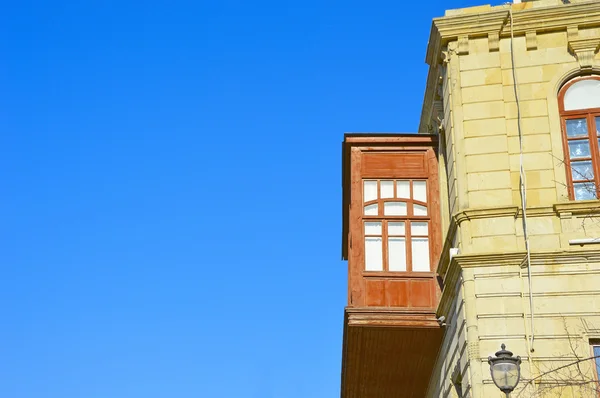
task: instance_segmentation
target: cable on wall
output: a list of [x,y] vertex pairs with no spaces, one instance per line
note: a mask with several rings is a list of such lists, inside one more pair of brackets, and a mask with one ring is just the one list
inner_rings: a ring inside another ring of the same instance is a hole
[[519,141],[520,163],[520,191],[522,211],[523,227],[524,236],[526,251],[526,258],[528,279],[529,293],[530,317],[530,327],[531,331],[530,338],[530,351],[534,352],[534,314],[532,284],[531,261],[530,247],[527,224],[527,212],[526,207],[527,203],[526,190],[526,178],[524,170],[523,140],[520,103],[518,92],[518,87],[514,53],[514,36],[512,7],[509,6],[510,30],[510,43],[511,65],[513,81],[513,87],[517,110],[517,125]]

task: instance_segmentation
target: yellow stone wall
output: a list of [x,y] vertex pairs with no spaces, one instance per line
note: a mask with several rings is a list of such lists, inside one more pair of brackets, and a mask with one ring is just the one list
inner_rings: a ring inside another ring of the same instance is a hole
[[[565,5],[559,0],[539,0],[511,6],[485,6],[448,11],[445,17],[434,20],[428,51],[429,75],[419,131],[440,133],[443,218],[445,244],[438,271],[445,283],[438,315],[446,317],[446,333],[428,392],[429,397],[458,397],[452,382],[460,379],[463,396],[476,398],[503,397],[491,379],[486,359],[504,344],[523,359],[523,379],[530,379],[576,359],[590,356],[589,340],[600,339],[600,245],[571,245],[570,239],[600,238],[600,201],[574,202],[568,198],[557,94],[563,83],[583,73],[600,73],[600,1],[577,0]],[[532,323],[521,197],[519,189],[520,147],[513,66],[520,103],[524,171],[526,176],[527,224],[531,253],[533,317]],[[554,396],[593,397],[592,391],[569,388],[547,389],[549,378],[544,376],[541,383],[530,383],[520,397]],[[591,360],[581,364],[581,372],[592,378]],[[514,40],[511,45],[509,7],[514,21]],[[579,45],[585,39],[592,44],[585,54]],[[450,256],[450,248],[459,248],[458,255]]]

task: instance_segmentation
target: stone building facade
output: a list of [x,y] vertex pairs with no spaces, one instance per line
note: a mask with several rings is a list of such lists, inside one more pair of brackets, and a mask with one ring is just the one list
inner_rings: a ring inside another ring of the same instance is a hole
[[445,16],[433,21],[427,56],[429,72],[419,132],[439,135],[439,164],[442,236],[443,247],[436,271],[443,282],[437,317],[445,316],[445,331],[427,391],[427,397],[504,397],[492,382],[486,359],[504,344],[522,359],[522,381],[513,396],[597,397],[598,376],[594,357],[594,344],[600,342],[600,203],[597,199],[600,150],[600,60],[600,2],[596,0],[536,0],[515,4],[477,7],[447,11]]

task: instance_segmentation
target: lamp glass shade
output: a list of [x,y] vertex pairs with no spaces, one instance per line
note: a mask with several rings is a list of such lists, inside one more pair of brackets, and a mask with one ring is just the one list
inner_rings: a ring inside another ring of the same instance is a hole
[[504,392],[511,392],[518,384],[520,377],[520,370],[518,364],[514,361],[506,361],[498,360],[490,365],[492,378],[497,387]]

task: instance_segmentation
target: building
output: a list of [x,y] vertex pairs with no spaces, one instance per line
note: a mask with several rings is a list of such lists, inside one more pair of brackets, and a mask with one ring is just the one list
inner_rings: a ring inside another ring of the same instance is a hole
[[346,398],[431,397],[503,397],[491,378],[487,361],[503,344],[522,358],[521,381],[513,395],[523,397],[597,397],[600,345],[600,188],[600,0],[533,0],[520,3],[449,10],[444,17],[433,19],[426,59],[429,69],[418,134],[346,134],[343,146],[343,258],[348,260],[348,305],[345,309],[341,397]]

